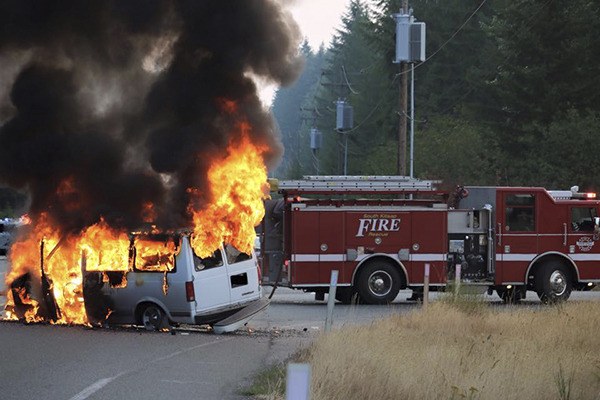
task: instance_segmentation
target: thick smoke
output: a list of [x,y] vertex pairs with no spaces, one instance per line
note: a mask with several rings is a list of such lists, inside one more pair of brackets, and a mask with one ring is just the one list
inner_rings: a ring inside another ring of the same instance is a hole
[[231,135],[235,133],[235,118],[222,107],[225,101],[235,100],[239,114],[252,125],[252,140],[270,146],[267,162],[274,162],[282,151],[269,115],[262,107],[250,73],[281,84],[291,83],[299,69],[297,54],[298,29],[274,0],[92,0],[8,0],[0,3],[0,178],[13,187],[25,189],[31,194],[31,216],[35,219],[44,211],[64,229],[75,231],[94,223],[102,216],[113,226],[132,229],[142,224],[146,204],[153,203],[164,228],[180,226],[187,224],[188,188],[204,189],[205,172],[213,160],[223,155]]

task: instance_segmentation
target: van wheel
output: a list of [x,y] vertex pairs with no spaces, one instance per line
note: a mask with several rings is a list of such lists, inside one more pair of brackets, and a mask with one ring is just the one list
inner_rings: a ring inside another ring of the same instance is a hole
[[397,269],[389,261],[383,260],[375,260],[369,262],[362,270],[358,278],[358,292],[362,301],[368,304],[386,304],[390,303],[397,297],[401,284],[401,277]]
[[565,301],[569,298],[572,290],[573,284],[571,279],[571,275],[565,266],[557,263],[550,263],[543,266],[537,273],[535,278],[537,285],[536,289],[539,297],[543,304],[548,304],[557,303]]
[[141,324],[149,331],[156,331],[161,329],[164,325],[165,315],[161,308],[153,304],[148,304],[150,305],[145,306],[141,314]]

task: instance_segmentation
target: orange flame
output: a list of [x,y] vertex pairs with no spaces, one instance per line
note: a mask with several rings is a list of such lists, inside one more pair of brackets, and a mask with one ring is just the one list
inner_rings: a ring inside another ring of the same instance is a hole
[[177,245],[171,240],[160,242],[146,239],[136,238],[135,243],[136,252],[135,263],[136,269],[142,271],[159,271],[164,272],[171,271],[174,267],[174,257],[177,252]]
[[201,257],[206,257],[219,247],[223,242],[230,243],[241,251],[248,253],[252,252],[255,235],[254,227],[258,225],[264,216],[264,209],[263,200],[268,198],[267,170],[262,157],[267,148],[258,146],[250,142],[249,137],[250,125],[246,122],[242,122],[237,125],[240,132],[240,139],[229,142],[227,158],[212,164],[208,172],[211,202],[201,210],[195,210],[191,205],[188,210],[192,214],[194,227],[191,243],[196,254]]
[[143,204],[142,211],[142,217],[144,222],[149,223],[153,222],[157,219],[157,214],[153,203],[151,202],[147,202]]
[[[55,324],[89,324],[83,297],[83,271],[102,271],[107,281],[109,271],[123,272],[122,286],[126,284],[125,273],[132,270],[160,272],[164,273],[163,293],[168,293],[168,282],[166,273],[174,269],[176,256],[181,246],[172,238],[160,241],[141,235],[131,237],[128,233],[111,228],[102,218],[95,224],[77,233],[64,233],[52,222],[47,214],[41,214],[34,224],[27,225],[30,221],[28,216],[22,216],[24,233],[11,247],[9,254],[11,269],[6,278],[7,295],[6,318],[11,319],[24,318],[28,323],[43,320],[40,311],[44,297],[34,291],[17,284],[13,289],[10,284],[27,274],[32,282],[42,282],[42,275],[48,278],[51,292],[59,312]],[[251,128],[248,122],[242,121],[236,125],[237,137],[229,142],[226,158],[213,162],[207,174],[209,203],[202,207],[196,206],[201,194],[195,189],[190,189],[192,199],[187,209],[193,220],[191,243],[196,254],[201,257],[208,256],[224,243],[230,243],[242,252],[251,253],[255,236],[254,227],[259,224],[264,215],[263,199],[268,198],[267,170],[263,160],[267,146],[254,144],[249,140]],[[72,179],[67,179],[61,184],[57,193],[66,208],[76,209],[81,207],[78,191]],[[152,202],[143,206],[142,215],[147,223],[156,219],[156,211]],[[222,99],[221,106],[225,113],[232,114],[238,112],[236,102]],[[26,309],[18,317],[15,306],[17,302]]]

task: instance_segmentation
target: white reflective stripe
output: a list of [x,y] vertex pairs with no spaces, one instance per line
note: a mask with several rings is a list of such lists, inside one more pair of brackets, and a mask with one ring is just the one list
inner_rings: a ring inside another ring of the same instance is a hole
[[[535,254],[522,254],[510,253],[508,254],[496,254],[496,261],[514,262],[521,261],[531,261],[539,255]],[[575,261],[600,261],[600,254],[594,253],[589,254],[579,253],[577,254],[568,254],[569,258]]]
[[[292,254],[292,262],[340,262],[347,261],[347,258],[346,254]],[[412,261],[447,261],[447,254],[411,254],[409,260]],[[385,255],[399,261],[398,253],[389,253],[385,254],[377,253],[375,254],[362,254],[357,256],[355,262],[359,262],[374,255]]]
[[[292,284],[291,287],[295,287],[299,288],[304,287],[322,287],[329,286],[329,283],[302,283],[300,284]],[[337,286],[351,286],[351,284],[349,283],[340,283],[338,282]]]
[[593,254],[595,253],[588,254],[581,253],[577,254],[568,254],[569,258],[570,258],[575,261],[600,261],[600,254]]
[[496,254],[496,261],[530,261],[534,259],[537,255],[538,254],[521,254],[512,253],[508,254]]
[[410,257],[410,261],[445,261],[448,259],[447,258],[446,254],[411,254]]
[[319,255],[311,254],[292,254],[292,261],[295,262],[318,262],[319,260]]

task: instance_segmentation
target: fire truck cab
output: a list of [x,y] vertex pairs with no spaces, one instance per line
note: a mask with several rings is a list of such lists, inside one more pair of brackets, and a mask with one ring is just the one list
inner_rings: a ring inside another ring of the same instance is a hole
[[433,181],[423,181],[400,176],[340,177],[318,176],[296,181],[279,181],[279,190],[283,198],[267,202],[261,237],[261,254],[263,269],[263,284],[283,285],[316,293],[318,300],[327,291],[332,270],[339,270],[337,299],[348,303],[356,294],[362,302],[374,304],[389,303],[395,299],[400,289],[411,288],[417,297],[422,293],[427,265],[431,290],[442,290],[455,279],[458,270],[461,284],[485,286],[490,292],[495,290],[506,303],[524,298],[528,290],[534,290],[543,302],[565,301],[573,290],[588,290],[600,281],[600,245],[596,245],[599,232],[599,202],[589,194],[578,193],[577,187],[567,191],[551,191],[537,187],[462,187],[454,192],[435,190]]

